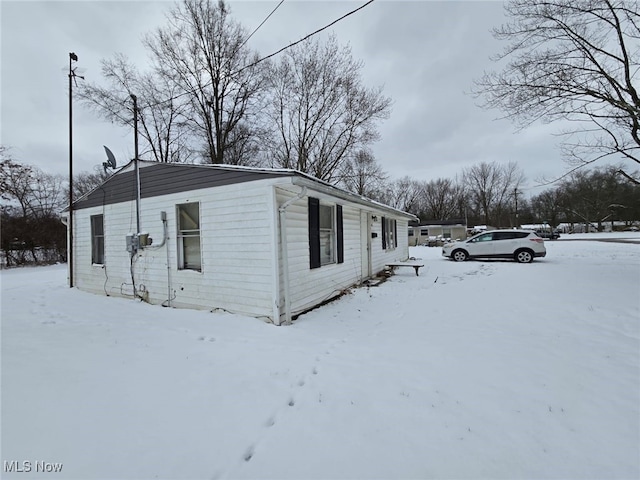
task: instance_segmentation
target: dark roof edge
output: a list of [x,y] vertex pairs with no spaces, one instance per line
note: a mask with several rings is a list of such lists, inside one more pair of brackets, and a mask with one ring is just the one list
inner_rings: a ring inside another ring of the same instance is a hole
[[458,225],[466,225],[466,221],[463,219],[450,219],[446,220],[427,220],[421,221],[419,227],[430,226],[435,226]]
[[389,212],[397,216],[401,216],[410,220],[418,220],[418,217],[410,213],[406,212],[357,194],[352,193],[303,173],[295,170],[296,174],[292,180],[293,184],[299,186],[305,186],[309,188],[318,190],[328,194],[351,202]]
[[[284,169],[242,166],[223,164],[195,164],[173,163],[161,163],[172,168],[182,168],[186,167],[232,171],[243,171],[255,173],[265,173],[279,175],[283,177],[292,177],[292,183],[299,185],[302,184],[320,191],[324,190],[328,194],[356,203],[388,211],[396,215],[404,217],[410,220],[418,220],[418,217],[414,215],[357,194],[355,194],[305,173],[292,169]],[[134,160],[131,160],[99,185],[85,194],[74,200],[74,204],[78,203],[106,184],[118,175],[131,169],[134,165]],[[145,168],[160,164],[159,162],[143,160],[139,160],[138,167]],[[62,211],[65,212],[69,210],[69,205]]]

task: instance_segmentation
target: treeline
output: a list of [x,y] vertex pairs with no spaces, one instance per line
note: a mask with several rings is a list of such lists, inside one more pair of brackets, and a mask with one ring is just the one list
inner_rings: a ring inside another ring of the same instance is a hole
[[481,163],[463,171],[459,178],[422,181],[406,178],[394,181],[372,194],[374,198],[415,214],[425,223],[434,220],[438,221],[456,219],[465,220],[468,225],[487,225],[497,227],[514,227],[529,224],[547,223],[553,228],[563,223],[595,226],[601,232],[607,222],[623,222],[626,226],[640,221],[640,186],[630,181],[618,167],[612,166],[577,170],[537,195],[529,196],[522,186],[524,177],[515,164]]
[[60,219],[60,211],[64,208],[65,188],[66,181],[63,176],[47,174],[34,167],[18,164],[6,156],[6,148],[0,147],[1,160],[0,165],[0,195],[3,201],[0,212],[2,229],[0,239],[0,248],[3,254],[2,263],[6,266],[62,262],[66,261],[66,229]]
[[[9,154],[6,146],[0,146],[0,197],[3,201],[0,207],[0,248],[2,256],[0,263],[8,267],[30,264],[49,264],[67,261],[66,227],[61,220],[62,212],[68,204],[69,195],[68,186],[68,177],[44,172],[37,167],[16,162]],[[74,199],[92,189],[108,177],[105,173],[81,173],[74,178]]]
[[[615,166],[576,171],[552,187],[530,198],[522,186],[525,176],[515,163],[481,163],[465,169],[453,179],[442,178],[425,181],[409,178],[391,179],[370,154],[361,153],[343,186],[352,192],[417,215],[423,223],[455,219],[466,221],[469,226],[482,224],[497,227],[512,227],[528,224],[548,223],[552,228],[562,223],[595,225],[601,231],[606,222],[619,221],[629,225],[640,220],[640,187],[627,180]],[[4,253],[6,267],[35,263],[66,262],[66,228],[61,219],[61,213],[68,204],[67,177],[49,174],[33,166],[19,164],[10,157],[4,147],[0,147],[0,193],[4,201],[1,210],[2,231],[0,247]],[[101,171],[78,174],[74,179],[74,198],[78,198],[100,184],[108,176]]]

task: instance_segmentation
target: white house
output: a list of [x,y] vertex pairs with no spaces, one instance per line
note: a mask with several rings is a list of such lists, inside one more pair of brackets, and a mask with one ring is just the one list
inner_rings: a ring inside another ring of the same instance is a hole
[[170,164],[140,161],[126,165],[101,185],[75,202],[72,209],[73,227],[72,267],[69,272],[71,284],[82,290],[109,295],[139,297],[150,303],[167,306],[221,310],[264,318],[278,325],[380,272],[387,263],[408,258],[408,224],[415,216],[351,193],[297,171],[249,168],[224,165],[200,165]]

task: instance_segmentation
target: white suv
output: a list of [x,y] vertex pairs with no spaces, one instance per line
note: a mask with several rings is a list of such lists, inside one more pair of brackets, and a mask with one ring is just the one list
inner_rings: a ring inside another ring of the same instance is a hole
[[464,241],[460,241],[444,244],[442,248],[442,255],[456,261],[464,261],[470,258],[504,258],[513,259],[521,263],[531,263],[535,257],[546,257],[545,241],[534,232],[529,230],[514,230],[495,230],[478,234]]

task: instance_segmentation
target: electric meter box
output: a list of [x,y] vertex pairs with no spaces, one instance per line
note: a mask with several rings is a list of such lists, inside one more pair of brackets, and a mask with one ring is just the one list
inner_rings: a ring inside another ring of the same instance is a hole
[[151,243],[148,233],[142,233],[138,234],[138,243],[139,247],[142,247],[149,246]]
[[128,252],[133,253],[137,252],[139,248],[139,237],[135,234],[128,234],[126,237],[126,248]]

